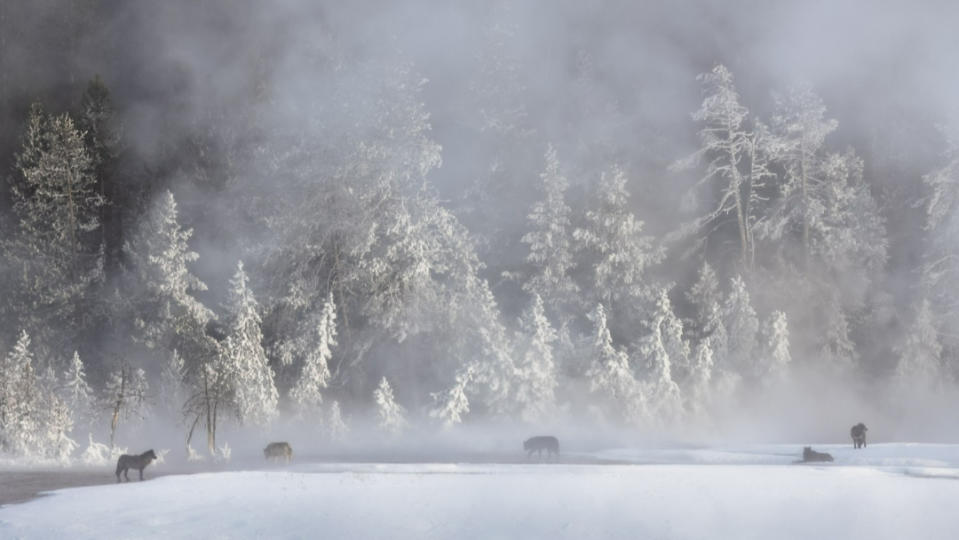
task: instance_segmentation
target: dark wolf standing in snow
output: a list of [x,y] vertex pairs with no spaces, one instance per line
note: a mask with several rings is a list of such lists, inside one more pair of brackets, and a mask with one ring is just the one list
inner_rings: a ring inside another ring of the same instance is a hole
[[292,459],[292,449],[288,442],[273,442],[268,444],[264,450],[264,457],[268,460],[278,460],[282,459],[289,463]]
[[812,450],[809,446],[803,448],[803,462],[832,462],[833,458],[830,454],[826,453],[819,452]]
[[534,451],[535,451],[539,457],[544,449],[548,452],[548,458],[554,454],[558,457],[559,453],[559,446],[558,439],[553,436],[535,436],[523,442],[524,450],[528,452],[528,457],[531,457]]
[[117,482],[121,482],[121,471],[128,482],[129,480],[128,473],[129,469],[137,469],[139,472],[139,477],[142,482],[143,478],[143,469],[153,461],[157,459],[155,452],[151,449],[139,455],[128,455],[124,454],[119,457],[116,470]]
[[850,433],[856,449],[866,447],[866,431],[869,429],[862,423],[858,423],[852,427]]

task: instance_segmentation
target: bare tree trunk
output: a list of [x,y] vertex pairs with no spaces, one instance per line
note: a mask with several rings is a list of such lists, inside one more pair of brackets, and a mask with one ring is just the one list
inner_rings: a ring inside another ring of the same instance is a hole
[[806,155],[805,144],[801,142],[800,151],[800,160],[801,174],[800,178],[801,194],[802,228],[802,266],[804,274],[808,269],[809,247],[809,224],[808,187],[808,171]]
[[121,368],[121,387],[114,406],[111,422],[110,445],[111,451],[114,447],[115,437],[118,428],[120,417],[120,413],[122,409],[125,397],[125,388],[127,372],[125,368]]
[[188,454],[189,456],[189,450],[192,438],[195,428],[198,424],[201,417],[199,414],[195,416],[195,419],[190,428],[186,440],[186,445]]
[[747,217],[745,216],[741,190],[742,186],[742,178],[737,168],[737,159],[731,147],[729,150],[729,159],[731,188],[733,191],[740,243],[740,258],[743,269],[748,268],[748,234],[746,224]]
[[215,434],[214,411],[211,403],[212,399],[208,376],[209,376],[205,370],[204,377],[204,396],[206,412],[206,421],[207,441],[208,451],[212,456],[215,448]]

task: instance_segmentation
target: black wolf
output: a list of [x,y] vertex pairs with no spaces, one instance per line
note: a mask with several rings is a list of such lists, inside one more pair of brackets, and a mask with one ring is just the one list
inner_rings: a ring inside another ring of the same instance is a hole
[[850,433],[856,449],[866,447],[866,431],[869,429],[862,423],[858,423],[851,428]]
[[528,457],[532,456],[533,452],[536,452],[539,457],[544,449],[548,452],[548,457],[554,455],[559,456],[559,443],[557,438],[553,436],[535,436],[523,442],[524,450],[528,452]]
[[128,455],[124,454],[119,457],[116,470],[117,482],[121,482],[121,471],[128,482],[129,481],[128,472],[129,469],[137,469],[139,472],[139,477],[142,482],[143,478],[143,471],[145,467],[149,465],[152,461],[157,459],[155,452],[151,449],[139,455]]
[[282,459],[289,463],[292,459],[292,449],[289,443],[285,442],[272,442],[267,445],[264,450],[264,457],[268,460],[277,460]]
[[832,462],[833,458],[830,454],[818,452],[813,450],[809,446],[803,448],[803,462]]

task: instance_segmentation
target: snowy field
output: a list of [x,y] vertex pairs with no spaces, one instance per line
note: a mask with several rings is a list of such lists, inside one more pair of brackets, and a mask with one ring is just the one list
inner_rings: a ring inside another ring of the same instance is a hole
[[870,538],[954,538],[959,524],[955,503],[959,498],[959,445],[883,444],[855,452],[849,447],[815,446],[836,456],[834,465],[792,464],[799,446],[761,446],[721,449],[649,450],[622,449],[599,452],[596,457],[632,462],[610,465],[532,464],[414,464],[302,463],[283,468],[167,476],[126,484],[64,489],[30,502],[0,508],[0,538],[572,538]]

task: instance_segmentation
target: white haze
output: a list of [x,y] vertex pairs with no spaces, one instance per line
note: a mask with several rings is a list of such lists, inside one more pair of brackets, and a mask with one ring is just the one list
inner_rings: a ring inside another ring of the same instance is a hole
[[[703,100],[697,76],[722,63],[729,68],[750,115],[768,121],[774,111],[773,93],[809,82],[840,126],[825,142],[831,152],[853,147],[865,163],[865,181],[879,203],[889,241],[888,260],[867,291],[856,291],[849,275],[828,276],[850,303],[867,306],[851,315],[858,362],[854,373],[835,374],[819,363],[817,313],[809,313],[821,298],[802,298],[774,278],[750,280],[750,292],[761,323],[776,309],[790,312],[792,377],[784,383],[712,403],[708,419],[660,420],[636,427],[595,414],[586,382],[571,381],[554,415],[534,422],[479,412],[447,431],[429,416],[430,394],[447,390],[464,358],[428,358],[438,334],[427,332],[404,339],[378,334],[355,373],[337,373],[322,407],[338,400],[351,431],[338,441],[316,417],[296,418],[281,389],[281,418],[268,427],[240,427],[226,416],[217,437],[244,459],[253,459],[267,440],[289,440],[307,456],[471,455],[479,450],[506,456],[529,435],[552,432],[573,447],[761,442],[846,441],[850,424],[866,422],[875,441],[953,441],[958,434],[948,415],[957,401],[955,346],[947,344],[942,355],[944,388],[900,387],[891,378],[921,290],[919,274],[926,241],[922,176],[942,166],[946,144],[937,130],[952,123],[959,93],[958,36],[953,28],[959,9],[955,2],[832,1],[562,2],[458,2],[164,1],[102,2],[82,35],[63,38],[45,29],[64,12],[64,3],[50,0],[25,6],[0,6],[5,28],[18,27],[0,52],[6,103],[0,103],[4,146],[15,149],[28,101],[70,102],[93,74],[99,74],[113,94],[133,171],[151,200],[169,188],[179,204],[181,225],[195,229],[190,245],[201,257],[191,268],[210,288],[196,297],[221,314],[237,259],[249,267],[253,291],[262,305],[269,302],[271,269],[257,260],[276,241],[259,211],[271,194],[289,190],[297,175],[273,171],[253,149],[294,147],[339,149],[377,129],[376,105],[393,70],[403,65],[430,124],[429,138],[441,147],[442,165],[430,170],[425,180],[438,199],[470,232],[509,338],[530,297],[502,274],[523,270],[529,207],[542,197],[539,178],[547,145],[553,144],[570,187],[565,196],[579,227],[601,173],[615,162],[628,172],[631,210],[659,242],[689,219],[681,202],[702,171],[675,172],[669,166],[697,150],[699,126],[689,118]],[[648,270],[650,283],[675,285],[669,296],[682,318],[692,311],[682,295],[694,281],[704,256],[717,269],[724,291],[737,271],[731,227],[701,251],[682,243],[666,245],[666,260]],[[149,420],[121,427],[121,444],[182,450],[189,426],[158,396],[160,365],[147,365],[154,397]],[[394,438],[377,429],[371,390],[387,374],[412,426]],[[97,383],[105,380],[106,353],[120,337],[105,334],[77,344]],[[508,111],[518,102],[524,111],[504,137],[482,127],[484,106]],[[10,319],[0,335],[2,355],[12,348],[19,330]],[[207,146],[202,160],[176,160],[189,145]],[[500,161],[512,167],[490,184],[490,170]],[[484,62],[500,62],[497,79],[485,76]],[[109,420],[99,419],[93,434],[102,441]],[[135,365],[154,361],[147,355],[130,359]],[[944,321],[942,336],[959,334]],[[192,446],[204,446],[199,426]],[[86,430],[72,436],[84,448]],[[632,336],[613,336],[625,348]]]

